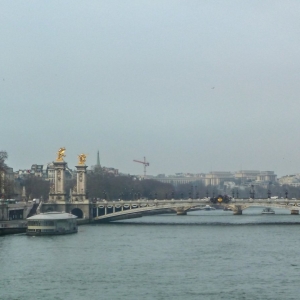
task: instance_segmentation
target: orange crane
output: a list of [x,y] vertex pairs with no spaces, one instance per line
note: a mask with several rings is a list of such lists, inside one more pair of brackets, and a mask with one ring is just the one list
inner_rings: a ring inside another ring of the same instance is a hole
[[150,165],[149,162],[146,161],[146,157],[144,157],[144,161],[134,160],[132,161],[136,162],[141,163],[144,165],[144,179],[146,176],[146,167]]

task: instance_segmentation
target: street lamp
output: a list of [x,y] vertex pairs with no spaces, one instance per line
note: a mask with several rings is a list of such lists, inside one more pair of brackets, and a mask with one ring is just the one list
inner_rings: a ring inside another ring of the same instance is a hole
[[250,198],[254,199],[255,197],[254,185],[251,185],[250,194]]

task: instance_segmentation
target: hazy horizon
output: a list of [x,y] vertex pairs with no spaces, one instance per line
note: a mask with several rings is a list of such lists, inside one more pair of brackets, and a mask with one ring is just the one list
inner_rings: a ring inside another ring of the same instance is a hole
[[143,166],[132,161],[147,159],[150,163],[146,174],[207,173],[211,171],[270,170],[281,176],[300,172],[298,129],[299,125],[300,67],[299,52],[300,2],[295,0],[201,1],[162,0],[144,1],[82,1],[76,0],[56,1],[14,1],[2,0],[0,4],[0,42],[2,53],[0,60],[0,98],[2,129],[0,149],[8,152],[7,164],[16,170],[30,168],[32,164],[45,164],[55,160],[59,147],[66,147],[66,161],[72,169],[77,164],[77,154],[87,153],[87,166],[96,165],[96,156],[99,149],[101,165],[117,168],[123,173],[143,174]]

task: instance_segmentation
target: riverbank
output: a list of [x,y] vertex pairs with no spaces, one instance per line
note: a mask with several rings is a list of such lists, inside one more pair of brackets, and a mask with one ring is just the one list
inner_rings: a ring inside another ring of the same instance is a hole
[[[9,220],[11,221],[0,221],[0,236],[4,235],[21,233],[25,233],[27,228],[27,220],[17,220],[13,221]],[[82,225],[86,225],[91,223],[91,220],[87,219],[79,219],[77,220],[77,224],[78,226]]]
[[1,221],[0,224],[0,237],[1,235],[12,234],[21,233],[25,233],[27,228],[27,224],[26,220],[18,220],[16,221]]

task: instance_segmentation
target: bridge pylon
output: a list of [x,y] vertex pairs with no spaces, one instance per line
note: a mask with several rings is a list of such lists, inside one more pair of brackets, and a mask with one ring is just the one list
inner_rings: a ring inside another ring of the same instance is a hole
[[243,211],[242,207],[239,205],[234,205],[233,208],[233,214],[236,215],[242,215],[242,211]]
[[179,215],[187,215],[187,209],[186,209],[183,207],[180,207],[176,208],[176,214]]

